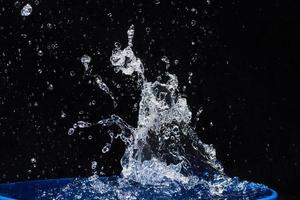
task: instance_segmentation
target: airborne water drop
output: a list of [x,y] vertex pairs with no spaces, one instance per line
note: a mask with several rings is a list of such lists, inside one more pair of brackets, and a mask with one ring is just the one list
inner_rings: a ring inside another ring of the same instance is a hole
[[23,17],[29,16],[32,12],[32,6],[30,4],[26,4],[21,10],[21,16],[25,16]]

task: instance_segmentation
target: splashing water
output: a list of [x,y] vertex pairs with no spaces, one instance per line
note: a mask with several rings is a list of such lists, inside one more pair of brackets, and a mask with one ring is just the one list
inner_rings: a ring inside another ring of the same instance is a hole
[[116,108],[117,104],[116,100],[112,93],[109,89],[107,85],[103,82],[101,76],[97,75],[94,76],[95,80],[95,81],[100,89],[110,96],[110,97],[113,101],[114,108]]
[[127,32],[128,38],[128,45],[125,49],[121,50],[120,46],[116,46],[116,48],[112,50],[112,55],[110,59],[111,63],[114,67],[114,70],[117,74],[120,70],[123,74],[128,75],[132,75],[136,71],[139,77],[139,84],[141,84],[144,80],[145,79],[144,74],[144,68],[142,63],[140,59],[136,57],[135,56],[132,50],[133,45],[132,42],[134,35],[134,27],[132,24]]
[[110,96],[113,101],[114,108],[116,108],[117,104],[116,100],[112,93],[109,89],[109,88],[102,80],[101,76],[99,75],[92,75],[92,66],[90,65],[91,59],[92,61],[91,57],[86,54],[84,54],[81,58],[80,60],[83,65],[85,70],[84,73],[85,76],[93,77],[95,80],[95,81],[99,88],[100,89]]
[[[86,128],[96,125],[108,126],[117,125],[120,129],[119,133],[108,132],[111,138],[110,142],[103,147],[102,153],[108,152],[115,138],[120,138],[127,146],[124,154],[121,160],[122,172],[120,177],[100,178],[96,174],[86,179],[76,179],[73,183],[68,185],[57,193],[53,190],[43,194],[39,198],[68,199],[185,199],[248,199],[255,198],[264,193],[268,188],[262,185],[239,180],[237,177],[231,178],[225,175],[223,168],[216,158],[216,152],[212,145],[205,144],[199,139],[197,134],[190,124],[192,114],[187,105],[187,100],[178,93],[178,81],[176,75],[165,72],[165,81],[148,82],[144,75],[143,65],[140,59],[135,56],[132,50],[134,33],[134,26],[132,25],[127,32],[128,36],[128,46],[122,50],[119,44],[113,49],[110,61],[116,73],[121,72],[126,75],[138,74],[142,90],[139,106],[138,122],[136,128],[129,125],[117,115],[113,115],[109,118],[94,123],[79,121],[68,131],[72,134],[79,128]],[[96,77],[96,81],[101,89],[109,93],[109,89],[101,80]],[[163,58],[168,68],[170,63],[168,59]],[[92,169],[96,169],[97,165],[93,160]]]

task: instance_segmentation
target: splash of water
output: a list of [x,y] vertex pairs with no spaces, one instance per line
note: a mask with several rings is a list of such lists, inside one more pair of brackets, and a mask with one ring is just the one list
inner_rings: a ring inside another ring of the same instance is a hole
[[[118,44],[113,51],[110,60],[116,73],[121,72],[126,75],[138,74],[142,90],[139,106],[138,122],[136,127],[132,127],[118,116],[113,114],[110,118],[93,123],[79,121],[68,131],[73,133],[77,128],[87,128],[96,125],[109,126],[116,125],[121,129],[119,133],[108,132],[112,140],[102,150],[103,154],[107,152],[115,138],[120,138],[127,146],[121,162],[122,169],[121,176],[105,180],[98,177],[96,173],[86,180],[78,180],[64,188],[55,199],[62,199],[82,196],[86,198],[101,199],[146,199],[150,194],[153,199],[180,198],[209,198],[214,199],[221,198],[232,193],[239,194],[247,193],[248,197],[251,192],[258,188],[262,191],[265,187],[261,185],[238,180],[238,178],[231,178],[225,175],[223,168],[216,158],[216,152],[212,145],[208,145],[202,142],[195,131],[191,126],[191,118],[192,114],[187,104],[187,100],[178,93],[178,81],[176,75],[165,72],[164,81],[148,82],[145,77],[143,65],[140,59],[136,57],[133,51],[134,26],[132,25],[127,32],[128,36],[128,46],[122,50]],[[168,69],[170,63],[168,59],[164,59]],[[108,89],[103,85],[104,90],[109,93]],[[91,166],[95,168],[95,162]]]
[[99,88],[100,89],[110,96],[110,97],[113,101],[114,108],[116,108],[117,104],[117,102],[113,94],[109,89],[109,88],[103,81],[100,75],[93,75],[92,72],[92,66],[90,65],[91,59],[92,61],[91,57],[86,54],[84,54],[81,58],[80,60],[84,67],[85,71],[84,70],[84,75],[89,77],[93,77],[95,81]]

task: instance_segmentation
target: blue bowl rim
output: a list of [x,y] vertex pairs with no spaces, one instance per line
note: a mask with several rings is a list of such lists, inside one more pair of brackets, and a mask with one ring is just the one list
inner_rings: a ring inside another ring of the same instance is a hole
[[270,188],[269,188],[272,193],[271,195],[260,199],[258,200],[274,200],[278,199],[278,193],[274,190]]

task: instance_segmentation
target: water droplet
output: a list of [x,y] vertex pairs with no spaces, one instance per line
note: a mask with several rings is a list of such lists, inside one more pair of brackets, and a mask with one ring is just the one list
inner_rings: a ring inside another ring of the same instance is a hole
[[29,16],[32,12],[32,6],[30,4],[26,4],[21,10],[21,16]]
[[39,56],[43,56],[43,54],[42,50],[39,50],[38,53]]
[[121,44],[119,42],[115,42],[114,44],[115,48],[120,49],[121,49]]
[[65,118],[66,117],[66,113],[63,111],[61,111],[61,118]]
[[52,29],[52,27],[53,27],[51,23],[47,23],[47,27],[48,29]]
[[55,87],[51,84],[48,85],[48,90],[53,90],[54,88]]
[[188,82],[190,85],[192,82],[192,78],[193,74],[194,73],[190,72],[189,71]]
[[197,117],[200,116],[203,111],[203,109],[204,108],[200,107],[196,114]]
[[168,63],[169,63],[169,60],[167,56],[163,56],[161,59],[163,62]]
[[192,20],[191,23],[192,26],[195,26],[197,22],[196,20]]
[[145,29],[148,34],[151,30],[150,27],[146,27],[146,29]]
[[84,111],[82,110],[78,112],[80,113],[78,114],[83,115],[84,113]]
[[196,8],[192,8],[191,11],[192,12],[196,14],[198,14],[198,12]]
[[70,76],[73,77],[76,75],[75,71],[71,70],[70,72]]
[[91,124],[87,122],[81,121],[79,121],[76,123],[79,128],[86,128],[91,126]]
[[95,170],[97,166],[97,162],[96,161],[92,161],[91,165],[91,169],[94,170]]
[[70,128],[68,131],[68,135],[73,135],[75,131],[75,129],[74,128]]
[[167,56],[163,56],[161,59],[165,64],[166,62],[166,68],[167,70],[170,66],[170,62]]
[[154,4],[159,5],[160,4],[160,0],[154,0]]
[[20,8],[21,5],[19,1],[16,1],[14,4],[16,8]]
[[106,143],[106,144],[102,149],[102,153],[106,153],[110,150],[111,146],[111,144],[110,143]]
[[89,64],[91,61],[91,57],[86,54],[84,54],[81,58],[81,63],[84,64]]

